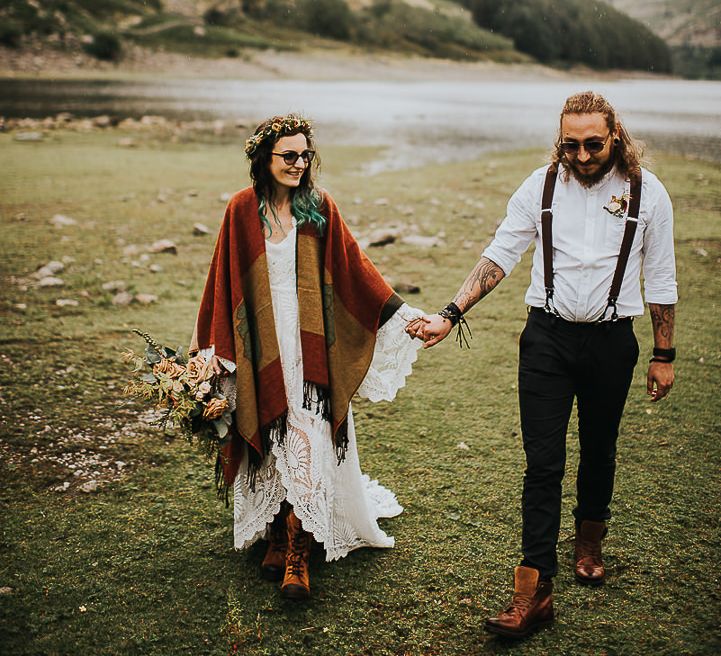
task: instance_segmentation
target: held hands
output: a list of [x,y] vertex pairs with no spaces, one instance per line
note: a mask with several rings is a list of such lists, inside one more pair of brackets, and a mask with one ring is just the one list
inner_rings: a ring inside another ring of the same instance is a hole
[[668,395],[674,383],[674,373],[673,364],[665,362],[655,361],[649,364],[647,376],[647,393],[651,398],[651,402],[656,402]]
[[406,327],[406,333],[412,338],[418,338],[423,340],[424,344],[423,348],[428,348],[433,346],[444,339],[451,331],[453,326],[449,320],[437,314],[425,315],[409,322]]

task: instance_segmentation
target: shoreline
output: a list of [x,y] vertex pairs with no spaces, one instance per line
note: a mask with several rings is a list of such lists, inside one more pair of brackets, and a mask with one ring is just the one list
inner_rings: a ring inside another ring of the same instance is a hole
[[346,46],[319,48],[301,51],[246,50],[234,58],[207,59],[163,51],[155,51],[137,46],[130,47],[121,61],[117,63],[100,61],[82,52],[67,52],[37,45],[21,51],[0,47],[0,78],[8,79],[119,80],[155,80],[160,76],[170,79],[277,80],[348,81],[352,80],[431,81],[437,80],[482,81],[505,79],[523,80],[571,80],[581,78],[601,81],[627,79],[680,79],[673,76],[636,71],[615,70],[601,71],[579,66],[567,69],[559,69],[536,63],[504,63],[496,61],[462,61],[414,56],[385,51],[373,53]]

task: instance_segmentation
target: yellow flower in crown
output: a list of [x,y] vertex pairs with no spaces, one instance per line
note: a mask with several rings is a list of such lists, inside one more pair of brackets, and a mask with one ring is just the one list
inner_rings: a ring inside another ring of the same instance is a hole
[[275,122],[277,123],[273,123],[271,127],[274,132],[280,132],[282,128],[282,124]]

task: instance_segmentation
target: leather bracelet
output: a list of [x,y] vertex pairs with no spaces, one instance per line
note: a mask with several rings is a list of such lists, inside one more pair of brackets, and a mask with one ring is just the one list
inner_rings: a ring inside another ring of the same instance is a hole
[[653,349],[653,357],[663,358],[663,360],[657,360],[660,361],[665,361],[670,363],[674,361],[676,357],[676,349],[672,347],[672,348],[667,349],[655,347]]
[[451,302],[438,312],[439,315],[451,322],[452,326],[456,326],[460,322],[463,317],[463,314],[455,303]]

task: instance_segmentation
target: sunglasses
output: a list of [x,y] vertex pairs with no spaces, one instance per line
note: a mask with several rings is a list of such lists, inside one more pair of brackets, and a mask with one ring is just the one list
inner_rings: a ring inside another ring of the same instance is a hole
[[312,150],[305,150],[301,153],[293,151],[289,151],[281,153],[272,152],[272,155],[282,157],[285,164],[288,165],[295,165],[300,157],[309,165],[313,160],[316,152]]
[[592,139],[581,142],[573,141],[564,141],[559,144],[561,151],[566,154],[577,154],[582,146],[587,153],[592,154],[597,154],[602,151],[611,135],[609,134],[604,140]]

